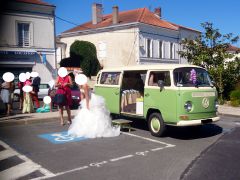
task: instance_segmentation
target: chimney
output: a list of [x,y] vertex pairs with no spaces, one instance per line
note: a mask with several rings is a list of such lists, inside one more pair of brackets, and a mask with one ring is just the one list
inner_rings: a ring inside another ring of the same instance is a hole
[[92,6],[92,24],[96,25],[98,23],[102,21],[102,4],[100,4],[94,3]]
[[154,9],[154,14],[161,19],[161,7],[159,7],[157,8]]
[[113,10],[112,15],[112,23],[114,24],[118,24],[119,20],[119,12],[118,14],[119,11],[118,6],[113,6],[112,9]]

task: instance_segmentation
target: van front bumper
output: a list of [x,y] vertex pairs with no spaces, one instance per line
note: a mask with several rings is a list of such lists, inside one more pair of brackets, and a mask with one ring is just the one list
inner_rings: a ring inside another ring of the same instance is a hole
[[212,118],[205,119],[191,120],[184,120],[184,121],[182,120],[178,122],[177,123],[175,126],[192,126],[201,125],[214,122],[218,121],[221,119],[218,117],[214,117]]

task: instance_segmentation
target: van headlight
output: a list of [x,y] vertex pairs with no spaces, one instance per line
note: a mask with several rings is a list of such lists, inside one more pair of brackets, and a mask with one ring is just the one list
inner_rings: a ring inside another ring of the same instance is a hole
[[215,109],[217,110],[219,106],[219,104],[217,100],[215,100]]
[[192,102],[188,101],[184,104],[185,111],[186,110],[188,112],[190,112],[192,109]]

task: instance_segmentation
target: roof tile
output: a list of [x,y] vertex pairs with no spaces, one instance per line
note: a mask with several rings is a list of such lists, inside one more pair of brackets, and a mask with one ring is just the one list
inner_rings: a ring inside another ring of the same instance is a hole
[[[158,17],[152,12],[146,8],[138,8],[140,9],[136,9],[127,11],[119,12],[119,21],[118,25],[131,23],[138,22],[160,27],[169,29],[174,30],[178,30],[179,28],[183,28],[188,29],[194,31],[198,31],[189,28],[171,23],[161,19]],[[97,24],[96,25],[92,24],[92,21],[90,21],[63,32],[63,34],[66,33],[68,33],[80,31],[91,29],[103,28],[104,27],[112,26],[112,14],[108,14],[108,15],[103,16],[103,20]]]

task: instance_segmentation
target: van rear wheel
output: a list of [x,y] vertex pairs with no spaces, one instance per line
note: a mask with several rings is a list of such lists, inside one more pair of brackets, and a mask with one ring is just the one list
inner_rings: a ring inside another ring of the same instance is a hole
[[153,113],[149,116],[148,121],[148,126],[150,131],[153,136],[155,136],[159,137],[163,135],[165,131],[166,127],[165,128],[165,124],[160,113]]

